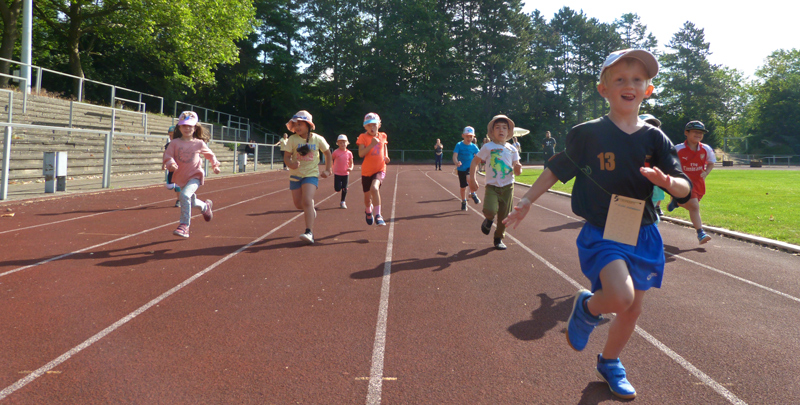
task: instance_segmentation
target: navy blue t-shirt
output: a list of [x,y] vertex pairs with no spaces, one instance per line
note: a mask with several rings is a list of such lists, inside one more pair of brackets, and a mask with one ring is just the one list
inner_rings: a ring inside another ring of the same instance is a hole
[[[641,222],[642,226],[655,223],[657,216],[651,199],[653,184],[638,171],[642,167],[657,167],[663,172],[672,176],[684,178],[691,183],[688,178],[682,171],[674,145],[660,129],[647,125],[632,134],[628,134],[619,129],[608,117],[603,117],[577,125],[567,134],[565,151],[556,154],[548,163],[548,167],[564,184],[574,177],[575,181],[572,192],[572,208],[574,213],[582,217],[595,226],[604,228],[610,204],[611,194],[615,194],[645,201],[645,210]],[[684,198],[676,199],[680,202],[687,202],[691,193]]]

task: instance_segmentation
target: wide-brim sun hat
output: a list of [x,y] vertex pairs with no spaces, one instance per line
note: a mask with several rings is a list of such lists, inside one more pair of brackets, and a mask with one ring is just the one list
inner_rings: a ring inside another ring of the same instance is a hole
[[492,129],[496,121],[501,120],[506,120],[509,125],[509,132],[506,136],[505,141],[510,140],[514,135],[514,131],[515,125],[513,120],[508,117],[504,115],[500,114],[493,117],[487,126],[487,133],[490,134],[492,133]]
[[371,124],[373,123],[377,123],[377,124],[381,123],[381,119],[377,113],[372,113],[372,112],[365,115],[363,125]]
[[659,65],[657,60],[653,54],[646,50],[640,49],[627,49],[616,51],[607,56],[602,66],[600,73],[600,77],[602,77],[603,72],[608,68],[612,66],[621,60],[628,58],[639,60],[644,64],[648,79],[654,78],[657,74],[659,70]]
[[657,127],[660,127],[662,123],[656,117],[651,114],[641,114],[643,115],[639,115],[639,119],[640,119]]
[[315,130],[315,126],[312,120],[312,116],[308,111],[302,110],[296,113],[286,124],[287,129],[294,132],[293,129],[294,124],[300,121],[307,122],[311,128],[311,130]]
[[178,116],[179,120],[177,124],[178,126],[183,125],[187,125],[194,126],[199,122],[199,118],[196,112],[192,111],[184,111]]

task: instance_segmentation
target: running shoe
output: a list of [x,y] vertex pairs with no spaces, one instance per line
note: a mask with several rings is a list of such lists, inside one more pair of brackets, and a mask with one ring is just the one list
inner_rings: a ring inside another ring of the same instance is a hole
[[663,216],[663,211],[661,209],[660,205],[656,205],[658,206],[655,206],[655,210],[657,214],[659,217]]
[[366,222],[368,225],[372,225],[373,223],[373,216],[371,212],[366,212],[365,215]]
[[206,207],[206,209],[202,211],[202,214],[205,221],[208,222],[212,220],[213,216],[212,207],[213,203],[210,199],[205,201]]
[[505,250],[508,248],[507,247],[503,242],[501,238],[494,238],[494,245],[495,249],[500,250]]
[[677,201],[673,198],[668,205],[667,210],[669,212],[671,212],[678,207],[678,205]]
[[347,206],[345,201],[341,201],[340,204],[340,208],[343,209],[347,209]]
[[582,351],[586,346],[588,342],[589,336],[593,330],[599,323],[602,319],[602,316],[594,316],[584,310],[584,302],[594,294],[585,289],[581,289],[575,295],[572,311],[568,321],[566,337],[570,347],[577,351]]
[[176,200],[176,202],[174,206],[176,207],[180,207],[180,200]]
[[375,218],[375,222],[377,226],[386,226],[386,224],[381,215],[376,215]]
[[464,199],[461,203],[461,210],[463,211],[467,211],[467,201],[465,200]]
[[311,231],[309,231],[302,234],[299,237],[299,238],[309,244],[314,244],[314,240],[313,235]]
[[596,373],[598,377],[608,384],[612,393],[617,396],[624,399],[632,399],[636,397],[636,392],[627,379],[625,369],[619,359],[605,359],[598,355]]
[[475,192],[474,192],[470,195],[473,200],[475,204],[480,204],[481,202],[481,200],[480,200]]
[[177,229],[173,232],[173,234],[180,237],[187,238],[189,237],[189,225],[185,224],[180,224]]
[[482,224],[481,226],[481,230],[486,236],[490,233],[493,222],[493,220],[485,219]]
[[700,245],[704,244],[710,241],[711,239],[712,238],[701,229],[697,233],[697,237]]

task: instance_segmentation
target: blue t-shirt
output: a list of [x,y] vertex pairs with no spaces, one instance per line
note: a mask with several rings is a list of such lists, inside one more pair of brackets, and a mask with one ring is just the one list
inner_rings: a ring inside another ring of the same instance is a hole
[[474,142],[467,145],[462,142],[457,143],[454,149],[454,153],[456,153],[458,161],[461,162],[461,166],[456,169],[462,171],[469,171],[471,163],[474,157],[480,150]]

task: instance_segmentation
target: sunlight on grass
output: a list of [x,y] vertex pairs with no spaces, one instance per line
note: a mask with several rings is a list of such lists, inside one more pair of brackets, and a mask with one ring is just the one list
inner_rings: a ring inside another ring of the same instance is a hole
[[[710,174],[706,182],[707,193],[701,201],[701,214],[704,224],[800,245],[800,171],[759,169],[754,170],[728,169],[715,168]],[[522,176],[517,176],[517,181],[527,184],[532,184],[542,171],[541,169],[525,169]],[[668,195],[666,200],[662,205],[666,215],[689,221],[688,211],[681,208],[666,214],[666,205],[669,201]],[[551,189],[571,193],[574,179],[566,184],[558,183]]]

